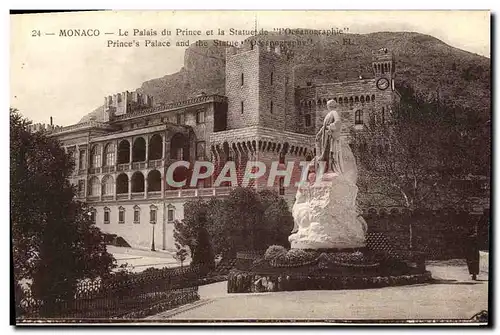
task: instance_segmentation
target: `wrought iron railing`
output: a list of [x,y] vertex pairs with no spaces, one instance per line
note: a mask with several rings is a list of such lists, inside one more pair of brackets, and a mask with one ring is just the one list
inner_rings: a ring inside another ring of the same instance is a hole
[[89,174],[93,174],[100,173],[101,171],[101,167],[92,167],[88,169]]
[[131,198],[134,199],[139,199],[144,198],[144,192],[134,192],[131,194]]
[[145,169],[146,167],[146,162],[133,162],[132,165],[132,169],[134,170]]
[[147,193],[148,198],[161,198],[161,191],[148,191],[148,195]]
[[150,160],[148,163],[148,167],[151,168],[161,167],[163,162],[162,158],[157,160]]
[[117,167],[117,171],[128,171],[130,168],[130,164],[128,163],[124,163],[122,164],[118,164]]
[[115,166],[104,166],[102,169],[103,173],[110,173],[115,171]]
[[199,268],[195,267],[185,267],[181,268],[146,271],[140,274],[130,274],[104,280],[81,282],[77,285],[76,291],[72,294],[60,294],[40,299],[35,297],[28,291],[17,290],[16,295],[16,315],[19,321],[42,318],[47,319],[55,318],[60,319],[83,319],[140,318],[199,300],[198,288]]

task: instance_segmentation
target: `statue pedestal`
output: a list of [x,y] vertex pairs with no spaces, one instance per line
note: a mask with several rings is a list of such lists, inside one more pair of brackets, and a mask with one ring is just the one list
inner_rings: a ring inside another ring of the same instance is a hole
[[344,176],[333,173],[327,173],[318,181],[311,182],[299,188],[292,211],[296,226],[293,233],[289,237],[292,249],[337,249],[360,248],[365,246],[366,223],[362,217],[358,215],[356,207],[357,186]]

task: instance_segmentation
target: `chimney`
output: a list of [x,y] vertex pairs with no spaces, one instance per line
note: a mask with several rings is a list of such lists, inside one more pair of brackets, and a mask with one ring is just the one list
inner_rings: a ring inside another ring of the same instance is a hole
[[54,117],[50,116],[50,124],[52,127],[53,123],[53,118]]

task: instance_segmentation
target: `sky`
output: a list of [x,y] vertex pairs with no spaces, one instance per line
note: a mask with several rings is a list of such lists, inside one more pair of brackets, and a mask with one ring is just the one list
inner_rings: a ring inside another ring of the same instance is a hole
[[[188,39],[191,43],[199,39],[244,40],[247,36],[216,36],[219,28],[228,32],[230,28],[241,30],[263,29],[271,31],[275,28],[335,29],[351,33],[368,33],[380,31],[412,31],[431,35],[452,46],[490,58],[490,13],[486,11],[268,11],[261,12],[247,11],[200,11],[182,12],[160,11],[98,12],[11,15],[10,58],[10,106],[19,109],[22,114],[35,122],[47,123],[52,115],[55,124],[64,126],[76,123],[85,115],[103,104],[105,96],[128,90],[132,91],[140,87],[143,82],[179,71],[183,64],[185,46],[147,47],[143,45],[146,39],[175,42]],[[99,36],[59,36],[60,29],[90,29],[99,32]],[[142,32],[153,30],[160,34],[163,29],[172,30],[172,36],[132,36],[135,28]],[[141,43],[139,47],[108,47],[108,41],[135,42]],[[175,36],[176,29],[202,32],[202,36]],[[117,36],[121,32],[128,32],[129,36]],[[215,35],[205,35],[212,29]]]

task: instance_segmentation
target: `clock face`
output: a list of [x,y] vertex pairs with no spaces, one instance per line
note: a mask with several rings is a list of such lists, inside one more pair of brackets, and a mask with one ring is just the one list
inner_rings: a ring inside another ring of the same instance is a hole
[[380,78],[377,82],[377,87],[381,90],[385,90],[389,87],[389,83],[388,79],[384,78]]

